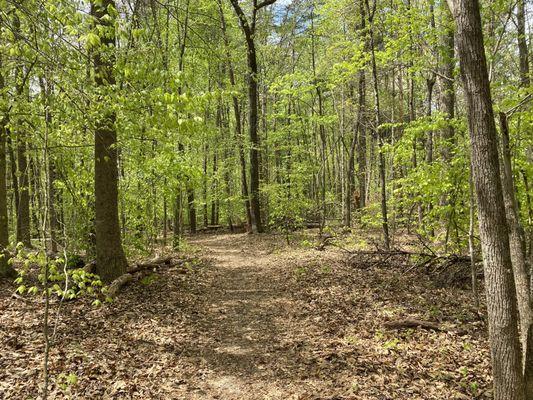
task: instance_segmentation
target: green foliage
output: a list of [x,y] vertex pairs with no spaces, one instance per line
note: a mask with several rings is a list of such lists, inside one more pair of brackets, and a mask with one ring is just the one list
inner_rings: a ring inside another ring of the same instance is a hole
[[[15,282],[18,286],[16,290],[18,294],[41,295],[45,294],[45,282],[48,287],[48,293],[69,300],[82,297],[96,298],[92,305],[100,305],[100,298],[104,298],[107,291],[107,288],[96,274],[86,272],[83,268],[72,268],[74,260],[72,261],[67,258],[62,258],[50,259],[44,251],[26,251],[19,245],[19,251],[16,257],[11,259],[12,264],[19,265],[19,275]],[[35,272],[37,275],[37,283],[32,279]]]

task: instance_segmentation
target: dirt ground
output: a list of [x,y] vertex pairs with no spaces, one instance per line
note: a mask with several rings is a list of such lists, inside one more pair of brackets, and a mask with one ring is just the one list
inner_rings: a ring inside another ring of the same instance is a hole
[[[489,357],[484,323],[475,311],[470,292],[464,289],[436,285],[430,277],[418,271],[405,271],[388,266],[347,264],[344,251],[332,246],[320,252],[298,239],[289,247],[279,235],[213,234],[197,236],[189,240],[188,273],[179,273],[176,267],[162,268],[146,279],[128,286],[114,303],[96,308],[82,300],[66,303],[59,314],[55,342],[50,355],[51,399],[83,399],[286,400],[491,399]],[[37,399],[42,377],[43,343],[41,329],[43,306],[41,300],[13,298],[14,285],[5,283],[0,286],[0,399]],[[386,327],[386,322],[414,318],[440,323],[442,331],[425,330],[420,328],[397,330]],[[57,318],[53,307],[52,322]]]

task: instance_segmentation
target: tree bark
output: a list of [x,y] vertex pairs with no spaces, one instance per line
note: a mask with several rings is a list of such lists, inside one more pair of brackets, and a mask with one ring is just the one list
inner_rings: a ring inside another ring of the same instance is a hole
[[472,154],[473,175],[477,198],[480,234],[486,285],[489,333],[494,381],[494,400],[525,400],[524,380],[522,374],[521,355],[517,324],[517,316],[514,279],[513,278],[506,217],[503,198],[498,155],[497,134],[494,118],[483,38],[479,5],[478,0],[448,0],[457,26],[458,53],[460,62],[462,79],[466,95]]
[[[359,71],[358,90],[358,114],[348,160],[348,186],[346,194],[345,205],[346,213],[344,222],[345,226],[351,226],[351,207],[354,200],[355,172],[355,155],[357,147],[357,163],[358,197],[355,195],[355,200],[359,200],[355,206],[359,209],[365,208],[366,176],[366,133],[363,122],[364,110],[366,102],[366,80],[365,71],[363,68]],[[361,18],[360,25],[360,31],[364,33],[366,26],[366,17],[364,0],[360,0],[360,7]]]
[[258,67],[255,40],[257,14],[260,9],[272,4],[277,0],[265,0],[259,4],[254,0],[251,19],[249,20],[240,6],[238,0],[230,0],[239,20],[240,26],[244,34],[247,48],[248,80],[249,121],[249,133],[251,145],[250,154],[250,199],[252,219],[252,231],[259,233],[263,231],[261,216],[260,199],[260,163],[259,159],[260,145],[260,139],[258,133]]
[[[48,158],[47,173],[48,177],[47,182],[48,186],[47,190],[48,216],[48,222],[50,242],[50,250],[53,254],[57,252],[57,248],[59,232],[59,222],[56,209],[56,200],[55,187],[56,173],[54,159],[52,157]],[[45,118],[45,129],[50,130],[52,123],[52,114],[50,100],[51,92],[52,88],[48,80],[43,77],[39,78]]]
[[443,3],[442,8],[443,22],[442,24],[443,34],[441,38],[440,55],[442,60],[441,75],[439,79],[441,96],[441,104],[442,110],[445,114],[447,119],[450,123],[443,130],[443,137],[444,141],[442,153],[443,160],[447,162],[451,159],[453,150],[454,127],[451,125],[451,120],[455,117],[455,100],[454,77],[455,61],[454,57],[455,47],[455,34],[453,28],[449,24],[453,22],[447,3]]
[[529,60],[528,45],[527,47],[526,33],[525,0],[517,0],[517,13],[516,11],[517,24],[518,45],[519,55],[521,86],[528,87],[530,83]]
[[18,177],[19,199],[17,222],[17,242],[21,242],[27,247],[31,247],[31,242],[30,223],[31,219],[30,214],[30,202],[29,179],[27,151],[27,144],[23,136],[22,132],[19,131],[17,137],[17,173]]
[[[0,119],[0,279],[5,278],[13,278],[16,274],[15,270],[10,266],[9,261],[7,248],[9,244],[9,230],[8,221],[7,198],[6,160],[6,136],[7,134],[6,125],[8,121],[8,115],[7,110],[1,110],[3,115],[2,119]],[[2,61],[0,58],[0,93],[3,93],[5,83],[1,68],[2,68]]]
[[381,201],[382,229],[384,238],[384,246],[386,250],[390,250],[390,243],[388,219],[387,204],[386,181],[385,161],[383,152],[384,138],[383,129],[380,129],[381,121],[381,114],[379,92],[378,83],[377,68],[375,52],[374,27],[375,3],[374,4],[374,8],[371,12],[369,1],[365,0],[368,19],[370,26],[370,38],[371,60],[374,89],[374,95],[375,131],[375,135],[378,139],[379,175],[381,190]]
[[[104,281],[109,282],[126,273],[127,261],[122,247],[118,211],[118,166],[117,135],[115,123],[116,116],[114,112],[104,106],[95,122],[95,219],[97,272]],[[101,44],[91,52],[94,66],[94,78],[97,88],[105,92],[111,86],[115,85],[115,79],[113,74],[115,43],[114,18],[109,12],[109,8],[115,7],[114,0],[103,0],[99,2],[91,1],[91,14],[94,18]],[[101,99],[104,99],[105,94],[101,94]]]
[[[249,195],[246,162],[244,147],[244,137],[242,132],[241,115],[241,111],[238,98],[236,95],[232,95],[232,101],[235,123],[235,136],[237,144],[237,149],[239,158],[241,177],[241,188],[247,222],[247,231],[251,233],[252,227],[252,220],[251,207]],[[221,0],[218,1],[221,22],[221,26],[225,48],[228,68],[228,74],[231,86],[234,90],[236,87],[236,83],[233,63],[231,62],[230,45],[227,34],[227,27]]]
[[530,286],[528,277],[525,247],[524,232],[519,219],[517,201],[515,195],[515,187],[512,172],[509,133],[507,117],[505,113],[499,112],[501,140],[502,168],[501,175],[504,201],[508,227],[509,229],[509,241],[511,258],[515,282],[519,316],[520,318],[520,331],[523,354],[524,368],[524,377],[526,383],[533,396],[533,339],[531,336],[532,332],[533,319],[532,300],[530,294]]

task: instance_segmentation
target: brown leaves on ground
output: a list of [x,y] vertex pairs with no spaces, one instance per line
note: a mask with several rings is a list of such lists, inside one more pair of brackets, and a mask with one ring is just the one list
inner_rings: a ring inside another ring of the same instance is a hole
[[[340,250],[329,247],[323,252],[294,245],[288,248],[281,237],[261,235],[204,235],[190,240],[201,249],[202,264],[190,261],[189,274],[178,273],[183,267],[161,268],[156,274],[127,287],[113,304],[95,308],[82,300],[64,304],[58,319],[57,333],[50,357],[52,399],[214,399],[227,400],[292,399],[296,400],[401,399],[490,399],[489,357],[484,327],[473,308],[470,292],[461,289],[439,288],[428,277],[417,272],[406,274],[400,269],[376,266],[366,270],[348,262]],[[7,399],[37,398],[42,378],[43,345],[42,324],[43,304],[32,297],[27,301],[12,298],[13,285],[3,284],[0,289],[0,397]],[[438,322],[444,331],[417,329],[392,330],[384,323],[404,318]]]

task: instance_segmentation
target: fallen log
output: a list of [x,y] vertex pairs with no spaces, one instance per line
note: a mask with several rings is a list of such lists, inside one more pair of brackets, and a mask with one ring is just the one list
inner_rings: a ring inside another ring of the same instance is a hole
[[385,322],[384,325],[386,328],[399,330],[406,329],[413,329],[419,327],[423,329],[436,331],[440,332],[445,330],[438,324],[432,322],[413,319],[404,319],[406,320],[391,321]]
[[116,297],[117,293],[118,294],[122,287],[133,280],[133,276],[131,273],[127,273],[122,275],[116,279],[109,285],[107,295],[112,298]]
[[141,273],[145,270],[159,268],[163,266],[172,266],[173,257],[169,256],[160,256],[147,261],[138,262],[132,266],[127,269],[127,272],[116,279],[109,285],[108,292],[109,297],[114,298],[126,284],[130,283],[133,279]]
[[158,268],[164,265],[171,266],[172,264],[172,256],[165,256],[163,257],[157,257],[153,259],[146,261],[138,262],[129,268],[128,269],[128,273],[133,273],[138,272],[145,269],[149,269]]

